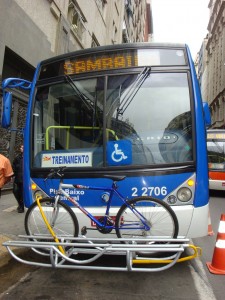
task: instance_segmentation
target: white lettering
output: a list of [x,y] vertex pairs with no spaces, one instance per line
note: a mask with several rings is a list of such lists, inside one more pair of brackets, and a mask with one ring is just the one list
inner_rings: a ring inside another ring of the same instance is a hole
[[[74,195],[78,195],[79,198],[79,195],[84,195],[85,193],[85,191],[73,189],[64,189],[64,190],[67,194],[72,196]],[[49,194],[54,194],[54,196],[57,192],[57,189],[50,188],[49,190]],[[61,198],[64,199],[64,198],[66,199],[65,197]],[[75,197],[74,197],[75,199],[77,198]]]
[[132,197],[143,196],[161,196],[159,195],[166,196],[167,194],[167,187],[165,186],[161,187],[158,186],[154,187],[143,187],[139,190],[137,187],[133,187],[131,188],[132,192]]

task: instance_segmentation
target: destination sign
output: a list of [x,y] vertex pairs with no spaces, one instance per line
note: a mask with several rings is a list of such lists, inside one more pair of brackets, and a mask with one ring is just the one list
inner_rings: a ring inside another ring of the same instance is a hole
[[140,49],[124,49],[105,51],[97,51],[93,49],[92,53],[86,53],[82,54],[79,50],[79,55],[75,55],[76,53],[71,54],[71,57],[67,55],[65,59],[45,64],[42,64],[39,79],[45,79],[62,75],[69,75],[110,70],[150,66],[182,66],[187,65],[185,58],[184,49],[172,49],[142,48]]
[[207,138],[208,140],[212,139],[225,140],[225,133],[207,133]]
[[68,75],[77,74],[96,71],[100,71],[124,68],[128,68],[142,66],[170,65],[185,65],[184,52],[181,50],[155,49],[139,49],[137,50],[126,50],[113,52],[103,53],[98,53],[87,56],[78,57],[69,59],[64,62],[64,74]]
[[87,57],[67,60],[64,64],[64,73],[68,75],[94,71],[97,71],[113,69],[124,68],[137,67],[138,65],[138,56],[133,53],[124,53],[116,55],[115,53],[114,53],[109,56],[110,55],[103,55],[99,57],[97,56]]

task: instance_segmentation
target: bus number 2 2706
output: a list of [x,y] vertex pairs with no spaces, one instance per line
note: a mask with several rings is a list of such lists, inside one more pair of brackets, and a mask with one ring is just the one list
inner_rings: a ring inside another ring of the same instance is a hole
[[132,190],[132,195],[133,197],[140,196],[166,196],[167,194],[167,187],[163,186],[164,187],[159,187],[155,186],[157,187],[143,187],[140,189],[136,188],[138,187],[133,187]]

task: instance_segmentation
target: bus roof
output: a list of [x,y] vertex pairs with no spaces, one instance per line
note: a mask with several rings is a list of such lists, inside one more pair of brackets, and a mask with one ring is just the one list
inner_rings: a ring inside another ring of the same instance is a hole
[[99,72],[108,70],[122,69],[138,67],[169,67],[174,66],[186,68],[189,65],[187,52],[187,45],[183,44],[155,43],[136,43],[132,44],[123,44],[104,46],[80,50],[55,57],[45,60],[40,63],[40,71],[38,80],[42,80],[51,78],[55,78],[59,76],[76,75],[93,72]]
[[220,133],[225,132],[225,129],[207,129],[207,133],[216,133],[216,132]]
[[183,49],[187,47],[187,45],[182,43],[161,43],[147,42],[144,42],[140,43],[128,43],[111,45],[95,47],[93,48],[89,48],[78,50],[71,52],[52,57],[48,59],[41,61],[40,65],[45,64],[47,64],[55,61],[68,58],[75,55],[77,56],[90,53],[97,52],[113,50],[133,49],[146,48],[162,48],[173,49],[179,48],[179,49],[183,48]]

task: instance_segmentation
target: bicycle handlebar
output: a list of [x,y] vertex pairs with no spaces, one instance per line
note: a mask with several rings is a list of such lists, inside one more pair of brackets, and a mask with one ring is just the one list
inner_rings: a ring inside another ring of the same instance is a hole
[[64,175],[64,173],[63,173],[66,168],[66,166],[63,166],[56,170],[55,169],[51,169],[50,172],[44,180],[45,181],[48,179],[54,178],[56,176],[60,177],[61,179]]
[[[61,180],[64,176],[64,170],[68,167],[64,166],[63,167],[59,167],[57,170],[53,169],[50,170],[50,172],[44,180],[45,181],[52,178],[59,177]],[[111,175],[105,174],[102,176],[101,177],[113,180],[115,182],[124,180],[126,177],[127,176],[115,175]]]

